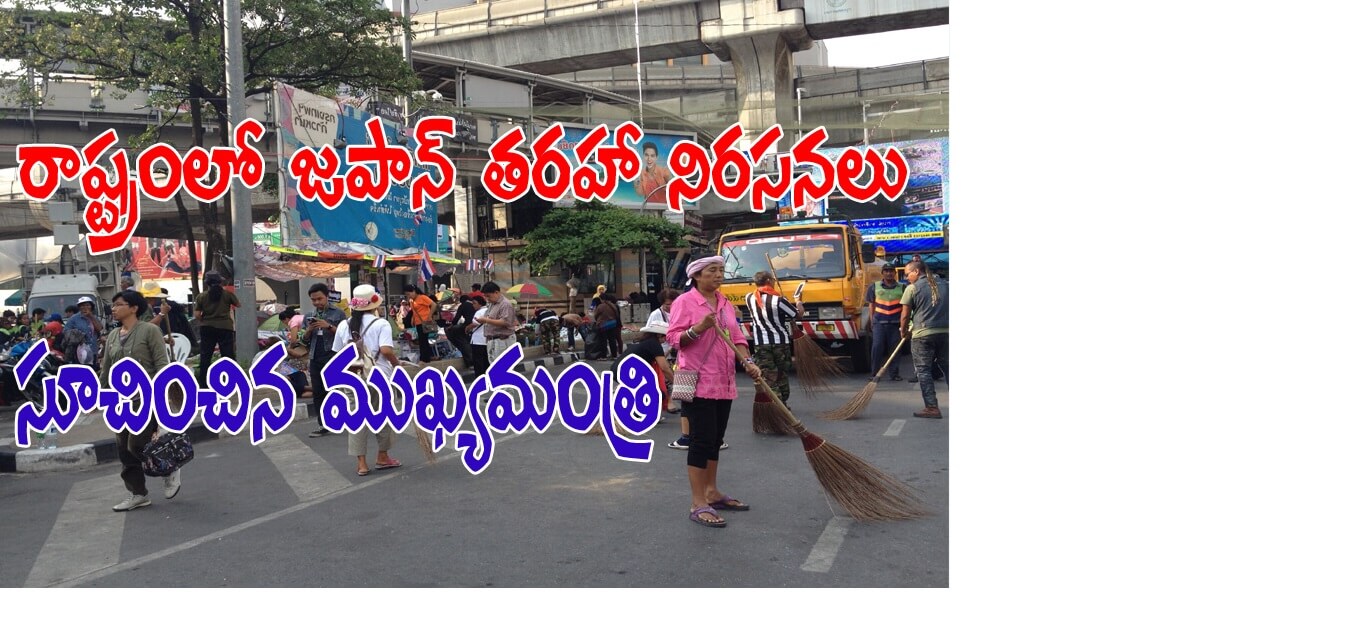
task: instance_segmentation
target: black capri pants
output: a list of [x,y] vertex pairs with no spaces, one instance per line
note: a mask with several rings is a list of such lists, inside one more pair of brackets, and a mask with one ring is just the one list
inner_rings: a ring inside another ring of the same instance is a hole
[[703,398],[697,397],[691,402],[685,402],[682,406],[682,415],[688,419],[691,444],[687,456],[687,466],[705,469],[708,461],[719,461],[719,448],[722,443],[728,425],[732,400]]

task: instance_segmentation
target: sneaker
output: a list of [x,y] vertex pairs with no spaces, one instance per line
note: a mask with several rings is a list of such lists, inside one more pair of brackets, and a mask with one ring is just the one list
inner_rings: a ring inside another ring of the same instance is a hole
[[164,499],[173,499],[179,492],[181,488],[180,470],[176,470],[164,478]]
[[316,438],[325,436],[331,433],[328,429],[321,428],[313,431],[308,434],[308,437],[312,438]]
[[133,495],[122,502],[114,506],[112,511],[119,512],[123,512],[132,510],[140,507],[147,506],[151,504],[148,498],[142,495]]
[[729,446],[728,442],[722,442],[721,447],[720,445],[719,450],[725,450],[729,448]]
[[678,439],[668,444],[669,448],[680,450],[689,450],[691,441],[689,436],[683,436]]

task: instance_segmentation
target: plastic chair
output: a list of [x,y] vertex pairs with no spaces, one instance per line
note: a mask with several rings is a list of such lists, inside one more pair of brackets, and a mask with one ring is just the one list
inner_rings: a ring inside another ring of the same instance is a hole
[[168,337],[173,343],[167,343],[167,350],[169,358],[173,362],[185,363],[189,357],[191,348],[191,343],[187,337],[178,333],[173,333]]

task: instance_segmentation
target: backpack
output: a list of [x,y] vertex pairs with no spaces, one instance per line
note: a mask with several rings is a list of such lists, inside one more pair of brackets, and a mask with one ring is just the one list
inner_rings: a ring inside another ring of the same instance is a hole
[[365,343],[365,335],[368,330],[382,319],[374,316],[373,320],[361,331],[359,337],[354,341],[357,351],[357,357],[349,364],[348,369],[358,374],[364,379],[368,378],[372,370],[376,365],[376,360],[372,353],[367,350]]

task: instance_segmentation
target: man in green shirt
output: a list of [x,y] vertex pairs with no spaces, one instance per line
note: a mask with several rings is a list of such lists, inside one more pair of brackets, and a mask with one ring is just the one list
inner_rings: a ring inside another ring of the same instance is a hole
[[903,308],[902,315],[912,321],[910,348],[913,362],[925,405],[924,410],[914,413],[915,417],[938,419],[942,418],[935,391],[933,372],[934,362],[938,365],[949,381],[949,294],[947,282],[929,272],[921,262],[913,261],[905,265],[904,272],[909,284],[902,296]]

